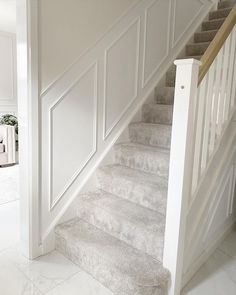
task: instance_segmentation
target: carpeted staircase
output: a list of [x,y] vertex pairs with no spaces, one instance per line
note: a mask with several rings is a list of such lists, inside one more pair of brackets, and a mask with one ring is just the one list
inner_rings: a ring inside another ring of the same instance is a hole
[[[165,216],[167,197],[168,174],[171,136],[171,129],[174,98],[175,69],[173,65],[166,74],[166,87],[156,90],[156,101],[151,104],[144,104],[142,110],[142,122],[129,124],[129,132],[130,142],[114,145],[114,164],[105,166],[98,169],[97,173],[98,189],[83,195],[79,195],[77,199],[77,218],[57,226],[55,230],[56,236],[56,245],[57,249],[117,295],[166,295],[170,277],[168,270],[164,269],[162,265],[164,236],[165,230]],[[210,13],[208,21],[203,22],[201,32],[194,34],[194,43],[186,45],[186,57],[200,59],[229,13],[235,1],[224,1],[219,3],[218,10]]]

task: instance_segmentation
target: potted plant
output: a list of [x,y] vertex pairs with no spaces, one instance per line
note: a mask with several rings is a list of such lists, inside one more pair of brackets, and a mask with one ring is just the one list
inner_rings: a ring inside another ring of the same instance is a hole
[[0,124],[3,125],[8,125],[13,126],[15,127],[15,131],[18,136],[18,121],[16,116],[10,114],[6,114],[0,117]]
[[16,151],[18,151],[18,122],[17,117],[11,114],[5,114],[0,117],[0,125],[8,125],[13,126],[15,127],[16,139]]

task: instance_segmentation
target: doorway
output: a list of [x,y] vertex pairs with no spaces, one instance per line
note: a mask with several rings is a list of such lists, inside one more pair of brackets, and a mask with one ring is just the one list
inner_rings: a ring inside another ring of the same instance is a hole
[[16,0],[10,0],[6,1],[0,1],[0,86],[0,234],[0,252],[14,245],[19,244],[20,240],[20,203],[19,180],[18,144],[18,127],[17,74],[17,65],[16,36],[17,32],[16,19]]
[[[7,62],[7,58],[2,58],[2,67],[4,71],[0,76],[2,83],[2,100],[0,91],[0,117],[5,115],[4,120],[12,121],[17,120],[19,129],[19,135],[18,137],[16,125],[8,123],[4,124],[9,130],[6,137],[9,139],[9,133],[11,137],[10,142],[4,141],[1,147],[3,161],[0,165],[0,185],[2,189],[9,190],[5,195],[5,204],[17,204],[12,212],[7,211],[0,216],[0,221],[3,226],[0,229],[0,244],[3,239],[3,231],[6,235],[10,232],[5,224],[11,224],[14,228],[16,233],[15,237],[9,236],[10,244],[17,242],[22,254],[28,258],[32,259],[40,255],[39,225],[38,186],[39,181],[38,174],[38,127],[37,118],[38,114],[37,89],[37,70],[35,66],[38,62],[33,62],[34,58],[34,45],[36,49],[37,32],[32,31],[34,27],[31,22],[37,22],[37,13],[37,1],[23,0],[0,0],[0,31],[4,37],[2,40],[0,34],[0,50],[2,45],[11,60]],[[3,42],[4,38],[8,40],[7,45]],[[19,151],[19,166],[18,163],[18,149]],[[1,173],[4,175],[1,181]],[[13,133],[11,127],[15,129]],[[8,151],[11,150],[10,157]]]

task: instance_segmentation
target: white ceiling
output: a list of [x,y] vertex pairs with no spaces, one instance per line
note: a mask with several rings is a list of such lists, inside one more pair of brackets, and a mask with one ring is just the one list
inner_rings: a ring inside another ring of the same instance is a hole
[[0,31],[7,32],[16,32],[16,1],[18,0],[0,0]]

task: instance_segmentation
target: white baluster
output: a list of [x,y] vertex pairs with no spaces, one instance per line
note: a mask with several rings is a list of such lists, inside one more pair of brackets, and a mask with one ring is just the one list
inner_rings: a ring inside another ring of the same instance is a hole
[[215,61],[216,65],[216,73],[214,87],[214,100],[212,112],[211,128],[210,145],[209,149],[211,154],[214,150],[215,143],[216,139],[216,130],[218,122],[219,103],[220,87],[221,77],[221,73],[223,61],[223,52],[224,51],[220,50]]
[[197,187],[198,181],[200,177],[200,171],[201,173],[200,165],[201,161],[200,160],[202,148],[203,132],[203,124],[205,116],[205,107],[204,109],[207,89],[206,77],[205,76],[198,88],[198,94],[197,98],[198,102],[198,108],[196,116],[196,121],[195,125],[196,133],[195,146],[194,157],[193,174],[192,189],[192,193],[194,193]]
[[209,154],[209,146],[210,128],[211,116],[212,106],[212,102],[213,86],[215,78],[215,64],[213,63],[210,68],[209,72],[207,74],[208,78],[207,89],[206,102],[205,119],[204,123],[203,140],[202,153],[201,166],[201,170],[204,171],[207,165],[207,162]]
[[234,56],[235,50],[235,34],[231,33],[227,42],[230,42],[230,47],[229,60],[228,73],[226,91],[226,99],[224,115],[224,121],[227,121],[229,116],[230,107],[231,93],[232,81],[233,67],[233,63],[232,61]]
[[228,68],[229,50],[229,42],[226,42],[223,47],[223,60],[222,75],[220,89],[220,93],[219,112],[218,122],[217,131],[217,135],[220,136],[222,131],[223,125],[224,112],[226,91],[226,83]]
[[[231,108],[232,110],[235,105],[236,93],[236,48],[235,50],[236,46],[236,41],[235,39],[234,50],[234,59],[232,60],[233,66],[234,64],[233,69],[232,79],[231,96]],[[236,37],[236,27],[235,25],[233,32],[233,33]]]

